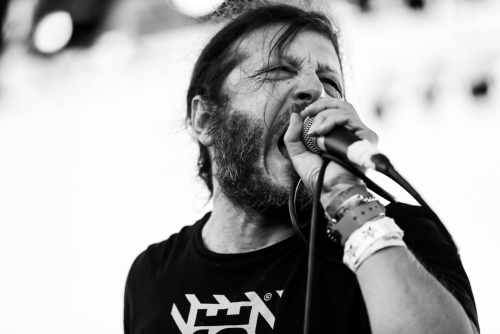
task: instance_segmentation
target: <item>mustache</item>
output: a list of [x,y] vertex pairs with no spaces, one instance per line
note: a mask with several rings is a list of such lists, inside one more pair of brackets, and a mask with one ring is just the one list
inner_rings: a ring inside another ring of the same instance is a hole
[[291,105],[285,112],[278,116],[270,129],[271,133],[283,134],[288,128],[290,120],[291,113],[300,113],[304,109],[312,103],[306,102],[298,102]]
[[289,109],[291,110],[290,114],[293,113],[299,113],[305,109],[305,108],[311,104],[313,103],[311,102],[299,102],[291,105]]

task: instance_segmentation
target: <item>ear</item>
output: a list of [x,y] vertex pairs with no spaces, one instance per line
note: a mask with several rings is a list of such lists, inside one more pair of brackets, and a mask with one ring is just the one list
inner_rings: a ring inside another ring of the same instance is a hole
[[192,99],[191,104],[191,125],[193,130],[196,137],[204,146],[208,147],[212,145],[213,141],[210,135],[208,135],[208,127],[211,115],[209,106],[207,102],[199,94]]

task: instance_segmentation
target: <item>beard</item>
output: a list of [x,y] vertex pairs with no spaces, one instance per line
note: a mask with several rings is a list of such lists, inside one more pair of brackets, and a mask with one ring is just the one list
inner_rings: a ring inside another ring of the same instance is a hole
[[[214,140],[213,144],[214,176],[218,182],[224,195],[235,205],[246,211],[251,209],[267,216],[287,214],[289,194],[292,182],[287,187],[274,182],[271,178],[258,163],[264,157],[264,150],[274,143],[265,142],[264,126],[261,121],[250,118],[248,112],[229,109],[226,105],[217,107],[211,116],[211,122],[208,128],[209,133]],[[288,111],[277,118],[268,132],[273,133],[283,133],[288,126],[291,113],[303,110],[307,104],[294,104]],[[311,211],[312,195],[301,183],[297,195],[297,209],[300,216]],[[300,178],[290,163],[283,166],[280,172],[286,174],[291,181]]]

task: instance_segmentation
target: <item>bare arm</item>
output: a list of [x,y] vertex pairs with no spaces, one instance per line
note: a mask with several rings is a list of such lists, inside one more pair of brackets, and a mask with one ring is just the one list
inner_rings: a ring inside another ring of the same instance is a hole
[[358,269],[357,276],[367,308],[373,333],[471,333],[478,333],[462,307],[453,295],[433,276],[419,263],[408,249],[403,247],[391,247],[379,251],[365,261]]
[[[455,296],[432,275],[424,267],[406,247],[390,247],[382,249],[369,257],[361,264],[356,273],[367,308],[373,334],[408,333],[478,333],[463,307],[463,299],[459,302]],[[292,114],[289,128],[285,136],[285,142],[296,171],[309,189],[314,190],[318,172],[323,160],[318,156],[307,151],[301,140],[300,134],[304,117],[316,116],[313,125],[309,130],[310,136],[325,136],[336,126],[344,126],[362,138],[376,143],[378,137],[362,123],[353,107],[347,102],[327,97],[316,101],[299,114]],[[466,274],[460,271],[461,264],[457,255],[444,248],[438,237],[439,231],[429,231],[418,240],[425,240],[414,249],[423,249],[426,253],[426,266],[440,270],[451,270],[445,273],[453,280],[456,276],[466,281]],[[327,169],[323,186],[322,203],[325,208],[345,187],[342,187],[342,180],[348,180],[353,177],[337,165],[330,164]],[[444,253],[432,254],[434,247],[426,247],[426,237],[435,240],[438,251]],[[439,261],[435,261],[435,256],[441,257]],[[416,226],[417,233],[422,226]],[[452,265],[448,265],[448,259]]]

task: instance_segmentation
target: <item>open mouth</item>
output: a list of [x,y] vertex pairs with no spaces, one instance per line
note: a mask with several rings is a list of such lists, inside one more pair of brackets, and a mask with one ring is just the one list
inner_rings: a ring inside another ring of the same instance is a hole
[[279,139],[277,145],[279,150],[281,154],[287,158],[291,158],[290,157],[288,153],[287,149],[284,142],[284,133]]

